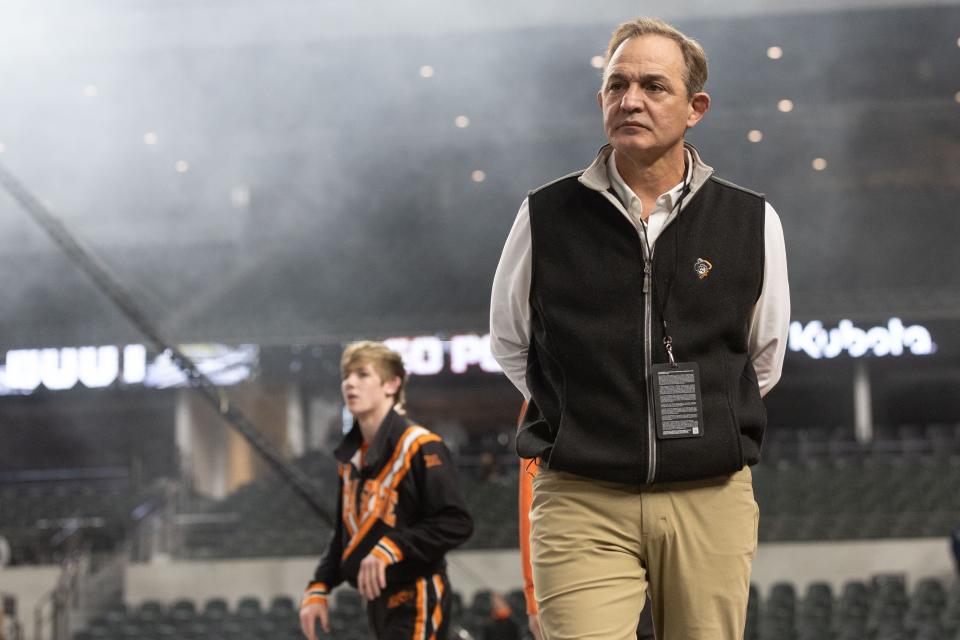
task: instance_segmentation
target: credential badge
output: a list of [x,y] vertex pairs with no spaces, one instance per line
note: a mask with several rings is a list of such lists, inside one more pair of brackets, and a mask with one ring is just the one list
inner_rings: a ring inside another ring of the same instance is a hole
[[698,258],[694,266],[695,271],[699,279],[703,280],[708,276],[713,267],[712,263],[707,260],[703,258]]

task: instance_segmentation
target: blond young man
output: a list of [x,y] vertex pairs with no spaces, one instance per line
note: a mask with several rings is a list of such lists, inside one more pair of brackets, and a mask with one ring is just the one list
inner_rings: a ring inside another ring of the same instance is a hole
[[355,422],[335,452],[339,471],[338,519],[332,540],[304,594],[300,611],[301,628],[308,640],[316,640],[317,621],[325,633],[330,633],[328,599],[330,591],[344,580],[355,586],[367,601],[368,622],[378,640],[445,639],[447,635],[451,588],[445,572],[445,554],[471,536],[473,525],[460,492],[455,466],[441,438],[397,412],[402,407],[405,372],[400,356],[382,344],[364,341],[348,345],[341,359],[342,395]]
[[589,168],[532,191],[523,202],[505,245],[494,281],[491,302],[491,348],[505,373],[530,402],[516,440],[519,456],[542,461],[533,483],[530,544],[540,624],[546,640],[627,640],[635,637],[638,618],[649,590],[656,636],[662,640],[735,640],[743,635],[752,559],[756,549],[758,510],[753,494],[750,466],[758,461],[766,417],[762,398],[780,378],[789,321],[789,300],[784,242],[778,215],[762,196],[718,178],[683,137],[708,114],[707,61],[701,45],[660,20],[643,18],[621,24],[610,38],[598,101],[607,142]]

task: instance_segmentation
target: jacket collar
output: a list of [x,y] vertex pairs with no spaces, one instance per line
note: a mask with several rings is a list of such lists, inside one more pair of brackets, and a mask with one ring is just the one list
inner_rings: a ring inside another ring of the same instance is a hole
[[[599,151],[591,165],[584,170],[578,179],[581,184],[595,191],[604,192],[610,190],[612,186],[607,171],[608,161],[613,151],[611,144],[606,144]],[[690,179],[690,189],[684,205],[691,200],[693,195],[702,187],[713,173],[714,169],[703,162],[697,149],[688,142],[684,141],[684,145],[693,160],[692,175]]]
[[[385,417],[364,456],[364,467],[378,468],[386,457],[391,454],[397,441],[407,425],[404,418],[391,409]],[[342,463],[349,463],[360,449],[363,443],[363,438],[359,423],[354,419],[352,427],[334,451],[335,458]]]

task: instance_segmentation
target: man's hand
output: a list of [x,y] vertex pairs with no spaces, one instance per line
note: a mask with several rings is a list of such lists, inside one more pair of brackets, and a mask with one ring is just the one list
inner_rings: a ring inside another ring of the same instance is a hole
[[357,582],[359,592],[369,600],[373,600],[380,596],[382,590],[386,588],[386,575],[385,577],[386,564],[383,560],[371,554],[369,554],[361,562]]
[[540,627],[539,616],[538,614],[528,614],[528,625],[529,629],[535,640],[543,640],[543,635]]
[[316,630],[316,621],[318,616],[324,633],[329,634],[330,630],[328,608],[326,601],[321,603],[312,603],[300,609],[300,619],[301,629],[305,636],[309,640],[317,640]]

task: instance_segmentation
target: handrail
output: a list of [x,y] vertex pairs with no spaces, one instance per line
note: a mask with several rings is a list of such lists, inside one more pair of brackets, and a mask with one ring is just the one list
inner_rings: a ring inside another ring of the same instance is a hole
[[16,600],[13,595],[0,591],[0,640],[21,640],[22,636],[21,626],[17,617],[16,606]]
[[69,620],[69,607],[67,606],[76,590],[76,586],[80,575],[86,562],[85,554],[75,553],[67,556],[61,564],[61,570],[56,584],[52,590],[40,597],[34,607],[34,626],[33,633],[34,640],[67,640],[69,636],[68,626]]
[[34,640],[68,640],[74,631],[87,625],[90,619],[123,597],[123,585],[129,549],[123,548],[114,554],[94,555],[87,546],[68,555],[61,564],[61,570],[54,588],[40,598],[34,608]]

